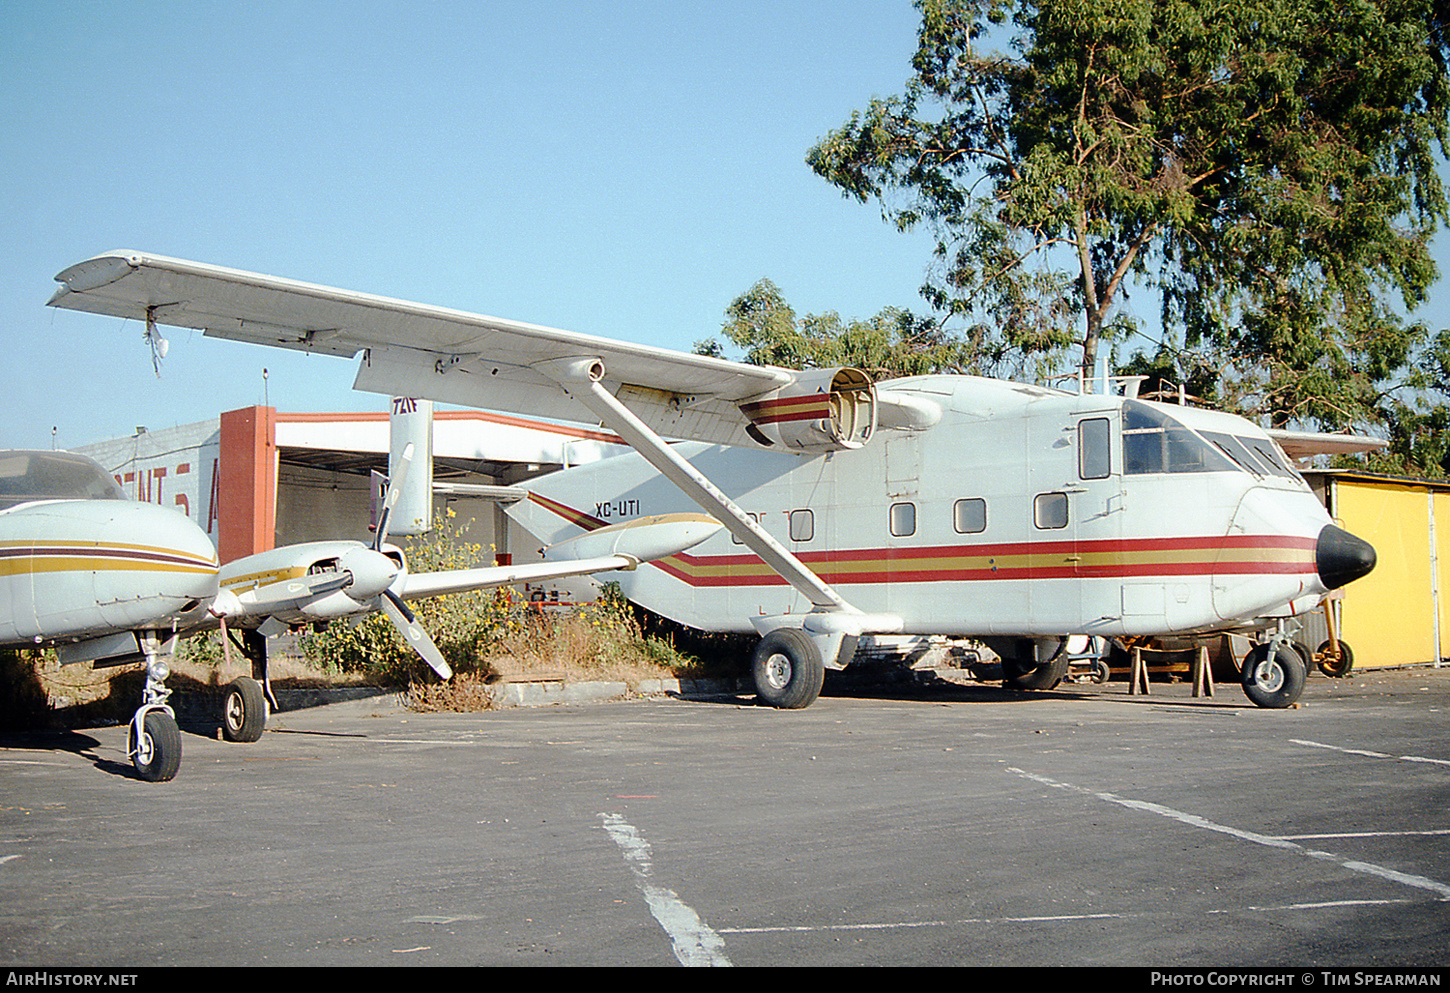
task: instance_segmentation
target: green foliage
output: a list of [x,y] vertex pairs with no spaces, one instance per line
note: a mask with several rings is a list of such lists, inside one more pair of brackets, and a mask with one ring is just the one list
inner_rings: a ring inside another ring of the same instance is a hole
[[1385,399],[1425,342],[1425,330],[1403,316],[1424,300],[1436,276],[1428,237],[1448,216],[1436,158],[1446,152],[1450,91],[1446,11],[1431,0],[1057,0],[918,0],[922,18],[912,76],[902,96],[875,100],[810,150],[808,164],[850,198],[879,201],[885,219],[903,229],[929,224],[937,239],[935,268],[923,293],[935,309],[964,323],[984,362],[1007,371],[1049,367],[1074,357],[1085,374],[1095,369],[1099,343],[1124,338],[1133,324],[1112,314],[1133,281],[1161,293],[1166,350],[1175,363],[1222,370],[1222,401],[1278,424],[1296,420],[1334,427],[1385,421]]
[[[413,601],[410,605],[420,625],[427,631],[456,673],[474,673],[487,668],[487,654],[501,637],[519,628],[524,605],[518,593],[508,586]],[[356,623],[335,622],[304,636],[298,643],[308,661],[326,671],[365,672],[382,682],[401,683],[427,678],[432,671],[402,639],[384,615],[375,612]],[[420,572],[476,568],[492,564],[492,550],[467,540],[468,525],[459,522],[451,509],[435,516],[430,532],[410,540],[404,550],[411,571]]]
[[[976,363],[970,345],[945,333],[937,322],[898,308],[886,308],[870,319],[844,321],[835,312],[798,318],[774,282],[763,278],[728,306],[722,333],[729,342],[744,351],[745,362],[796,369],[847,366],[862,369],[876,380],[944,371],[966,371]],[[723,356],[725,347],[714,339],[696,343],[696,353]]]
[[503,639],[503,646],[518,658],[538,667],[563,670],[569,678],[628,678],[644,673],[687,675],[700,670],[698,661],[676,648],[672,637],[646,634],[638,611],[623,595],[618,583],[604,583],[597,599],[566,612],[542,611],[528,613],[521,627]]

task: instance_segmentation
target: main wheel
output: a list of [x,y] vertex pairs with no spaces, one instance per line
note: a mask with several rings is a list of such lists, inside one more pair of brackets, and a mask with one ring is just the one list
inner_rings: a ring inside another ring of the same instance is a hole
[[141,723],[140,741],[137,740],[136,722],[132,722],[128,738],[128,748],[136,771],[142,779],[152,782],[163,782],[171,780],[177,773],[181,759],[181,741],[179,729],[173,717],[164,711],[153,710],[145,713]]
[[1040,662],[1015,655],[1002,658],[1002,670],[1005,686],[1014,689],[1025,689],[1048,690],[1055,688],[1067,674],[1071,661],[1066,649],[1066,639],[1062,639],[1047,660]]
[[1327,655],[1331,643],[1327,640],[1320,645],[1317,656],[1320,660],[1317,665],[1321,672],[1329,677],[1341,678],[1349,675],[1353,665],[1353,654],[1349,646],[1343,640],[1338,641],[1339,659],[1337,664]]
[[234,742],[255,742],[260,738],[265,728],[267,716],[267,705],[261,685],[250,677],[242,676],[229,685],[225,697],[222,716],[223,734],[226,740]]
[[1287,708],[1298,700],[1305,682],[1306,668],[1300,656],[1290,648],[1269,643],[1255,646],[1245,659],[1242,672],[1242,683],[1245,693],[1254,704],[1262,708],[1279,709]]
[[758,696],[763,703],[782,709],[798,709],[806,707],[818,697],[824,682],[824,667],[822,658],[813,641],[800,629],[782,628],[770,632],[756,645],[752,660],[752,673]]

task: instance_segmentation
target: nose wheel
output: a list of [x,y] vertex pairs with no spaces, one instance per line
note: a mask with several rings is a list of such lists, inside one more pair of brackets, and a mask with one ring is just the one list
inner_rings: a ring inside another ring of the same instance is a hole
[[1242,683],[1245,693],[1256,706],[1269,709],[1282,709],[1292,706],[1301,696],[1306,676],[1306,666],[1299,654],[1280,642],[1275,641],[1254,646],[1244,660],[1242,672]]
[[143,708],[132,720],[128,737],[128,752],[138,775],[144,780],[151,782],[163,782],[171,780],[177,773],[181,759],[181,739],[178,725],[170,712],[164,709],[147,710]]
[[137,636],[139,646],[146,660],[146,676],[142,705],[133,716],[128,733],[128,754],[139,777],[150,782],[170,781],[177,773],[181,759],[181,736],[174,714],[167,702],[171,691],[164,685],[169,673],[169,661],[174,654],[176,634],[164,635],[155,632],[140,632]]

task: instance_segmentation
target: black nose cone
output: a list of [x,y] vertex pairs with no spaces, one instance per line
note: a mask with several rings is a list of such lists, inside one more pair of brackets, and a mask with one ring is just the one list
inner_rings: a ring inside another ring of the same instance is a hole
[[1367,542],[1334,525],[1326,525],[1321,531],[1316,544],[1316,563],[1317,571],[1326,589],[1335,590],[1371,572],[1376,564],[1376,554],[1374,548]]

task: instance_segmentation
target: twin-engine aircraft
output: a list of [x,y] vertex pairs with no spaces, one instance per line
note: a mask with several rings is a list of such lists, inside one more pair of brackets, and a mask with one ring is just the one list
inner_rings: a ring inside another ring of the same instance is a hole
[[[875,383],[854,368],[791,370],[732,362],[131,251],[95,256],[63,271],[50,305],[162,324],[202,330],[208,335],[339,356],[360,356],[356,389],[601,424],[628,441],[636,453],[532,482],[533,497],[509,510],[542,538],[572,534],[697,503],[729,531],[624,578],[626,595],[663,615],[703,629],[758,632],[751,668],[759,698],[781,708],[805,707],[820,693],[825,668],[843,668],[872,643],[911,634],[980,638],[1000,656],[1009,686],[1050,688],[1067,672],[1069,638],[1113,639],[1228,630],[1253,633],[1258,641],[1242,667],[1244,691],[1260,707],[1289,707],[1302,690],[1306,667],[1289,645],[1295,618],[1374,566],[1373,548],[1334,525],[1272,435],[1238,416],[1138,400],[1131,385],[1120,395],[1103,395],[964,376],[926,376]],[[1279,434],[1296,453],[1377,447],[1373,439]]]
[[0,646],[53,646],[62,664],[88,662],[98,668],[145,661],[146,677],[142,702],[131,722],[127,750],[140,777],[161,782],[174,778],[181,760],[181,739],[165,682],[179,635],[218,626],[243,635],[242,648],[253,664],[253,677],[242,676],[227,686],[221,724],[228,741],[256,741],[264,731],[269,693],[264,636],[294,625],[354,618],[383,610],[413,649],[446,680],[452,672],[429,635],[416,622],[405,601],[467,590],[611,570],[631,570],[647,559],[675,554],[719,531],[718,523],[697,513],[643,518],[550,546],[544,562],[410,575],[401,549],[387,542],[389,517],[412,452],[405,451],[372,542],[326,541],[286,546],[219,565],[210,537],[184,515],[171,509],[127,500],[112,476],[91,459],[67,452],[0,450]]

